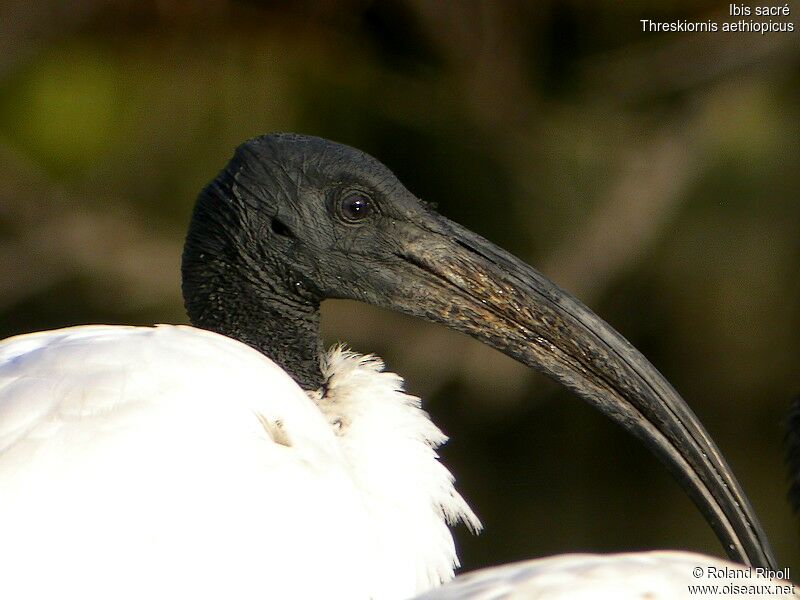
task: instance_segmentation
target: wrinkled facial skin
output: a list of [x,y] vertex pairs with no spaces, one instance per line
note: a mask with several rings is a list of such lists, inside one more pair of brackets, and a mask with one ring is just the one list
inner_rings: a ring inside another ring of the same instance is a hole
[[[284,272],[289,281],[300,281],[312,300],[320,301],[329,298],[346,298],[371,302],[407,289],[412,271],[403,255],[410,241],[442,231],[443,218],[430,210],[403,186],[384,165],[357,150],[342,147],[312,159],[298,155],[287,165],[284,156],[280,168],[275,161],[247,160],[237,175],[234,191],[252,211],[250,224],[242,230],[263,232],[258,241],[264,246],[262,257]],[[259,184],[268,177],[280,183],[268,192]],[[353,210],[353,205],[367,208]]]

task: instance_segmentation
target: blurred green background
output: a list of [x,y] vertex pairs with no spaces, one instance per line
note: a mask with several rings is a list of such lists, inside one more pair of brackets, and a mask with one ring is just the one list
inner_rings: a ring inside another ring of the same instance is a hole
[[[0,296],[0,336],[79,323],[185,322],[178,283],[181,242],[195,195],[225,163],[240,140],[269,131],[297,131],[327,137],[365,149],[383,161],[421,198],[438,203],[441,212],[514,252],[590,305],[645,353],[687,399],[718,442],[750,496],[783,565],[800,572],[799,530],[785,500],[786,479],[782,463],[782,420],[800,384],[800,34],[642,34],[640,20],[729,20],[726,3],[690,0],[487,2],[324,0],[298,2],[79,0],[70,3],[7,1],[0,5]],[[443,455],[487,529],[479,538],[458,530],[465,568],[561,552],[672,547],[721,553],[714,536],[668,474],[640,445],[560,388],[485,347],[441,328],[353,303],[331,301],[324,306],[326,340],[346,340],[358,351],[379,353],[407,382],[452,439]]]

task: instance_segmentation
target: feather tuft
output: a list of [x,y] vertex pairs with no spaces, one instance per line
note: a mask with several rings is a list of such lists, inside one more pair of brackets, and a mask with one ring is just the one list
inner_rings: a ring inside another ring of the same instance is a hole
[[448,526],[463,522],[472,533],[481,531],[481,523],[454,486],[454,477],[439,460],[437,450],[448,438],[429,418],[418,397],[405,393],[403,378],[386,370],[382,360],[372,355],[359,355],[338,344],[322,357],[321,368],[326,384],[323,391],[312,393],[312,397],[335,431],[357,487],[364,492],[366,508],[376,522],[375,530],[385,532],[382,564],[391,565],[393,570],[404,569],[416,571],[417,587],[423,589],[450,580],[459,564],[451,531]]

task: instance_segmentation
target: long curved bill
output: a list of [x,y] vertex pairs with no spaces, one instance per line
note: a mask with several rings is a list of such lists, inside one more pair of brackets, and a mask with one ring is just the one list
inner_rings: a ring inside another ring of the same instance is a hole
[[413,277],[390,302],[393,308],[440,323],[468,334],[562,383],[637,437],[658,456],[684,488],[710,524],[732,559],[754,566],[777,568],[765,535],[743,491],[719,451],[695,415],[664,377],[625,339],[579,301],[563,291],[531,267],[477,235],[433,213],[413,241],[395,252],[419,277]]

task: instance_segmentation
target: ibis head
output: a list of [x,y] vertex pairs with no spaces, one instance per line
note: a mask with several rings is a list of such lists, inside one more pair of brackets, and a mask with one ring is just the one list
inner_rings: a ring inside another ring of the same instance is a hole
[[246,141],[219,175],[201,193],[194,212],[183,257],[183,293],[192,324],[244,341],[279,363],[304,389],[318,389],[324,384],[320,370],[319,306],[324,299],[337,298],[358,300],[436,322],[469,335],[554,378],[642,440],[672,472],[703,513],[733,559],[756,566],[774,567],[774,560],[758,520],[726,462],[694,414],[663,376],[626,340],[588,308],[519,259],[441,215],[408,191],[385,165],[361,151],[319,138],[289,134],[273,134]]

